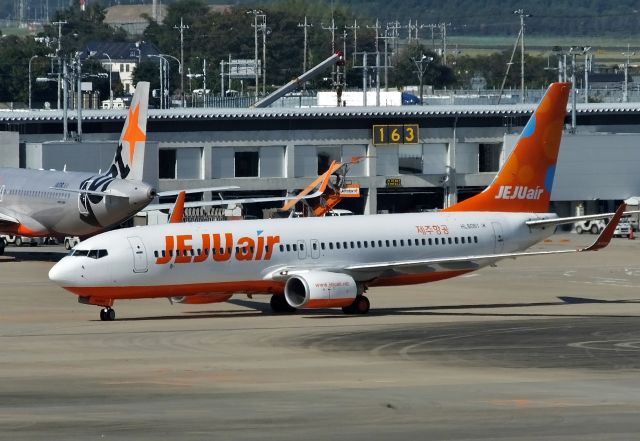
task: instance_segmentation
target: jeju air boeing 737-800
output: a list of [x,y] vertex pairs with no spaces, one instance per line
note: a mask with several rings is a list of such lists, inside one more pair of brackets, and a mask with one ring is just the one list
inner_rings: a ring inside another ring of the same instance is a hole
[[[105,230],[124,221],[149,204],[156,195],[156,191],[142,180],[145,146],[149,83],[139,82],[137,86],[119,141],[113,161],[107,172],[102,174],[13,168],[0,168],[0,233],[37,237],[42,236],[84,236]],[[4,242],[0,240],[0,255],[4,250]]]
[[607,245],[624,209],[623,205],[613,214],[586,217],[614,217],[592,246],[582,249],[526,252],[526,249],[553,234],[556,225],[573,222],[582,217],[559,218],[548,209],[570,88],[570,83],[553,83],[524,129],[512,153],[490,186],[481,193],[439,212],[320,218],[294,218],[229,222],[175,223],[117,230],[98,235],[78,245],[74,251],[55,265],[48,274],[51,280],[78,296],[81,303],[101,306],[101,320],[112,320],[116,317],[112,307],[115,300],[166,297],[193,303],[210,303],[226,301],[234,294],[270,294],[273,311],[290,311],[299,308],[319,308],[342,307],[346,313],[367,313],[370,301],[363,294],[371,287],[425,283],[450,278],[474,271],[505,258],[597,250]]

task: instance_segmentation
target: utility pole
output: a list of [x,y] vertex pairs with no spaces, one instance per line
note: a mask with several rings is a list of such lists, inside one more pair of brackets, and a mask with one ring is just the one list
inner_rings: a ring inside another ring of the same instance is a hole
[[81,61],[80,53],[76,53],[76,64],[77,86],[77,141],[82,141],[82,88],[81,86],[82,82],[82,78]]
[[263,14],[262,17],[261,32],[262,30],[262,87],[262,91],[263,95],[266,95],[266,38],[267,32],[266,19],[266,15]]
[[380,106],[380,63],[379,40],[379,32],[380,28],[378,19],[377,18],[375,26],[367,26],[367,28],[375,28],[375,38],[376,60],[376,106]]
[[576,77],[576,48],[572,47],[570,51],[572,65],[571,82],[571,100],[572,104],[571,115],[571,133],[575,133],[576,127],[576,89],[575,85]]
[[61,43],[62,33],[62,25],[67,24],[67,21],[59,21],[51,23],[58,26],[58,47],[57,49],[58,67],[57,96],[57,109],[60,110],[61,106],[61,97],[62,77],[61,79],[62,73],[62,47]]
[[[353,63],[355,64],[357,49],[357,29],[359,29],[359,26],[357,25],[357,21],[355,18],[353,26],[345,26],[345,29],[354,31],[353,32],[354,39],[353,48]],[[345,59],[346,57],[346,52],[345,54]]]
[[207,90],[206,71],[206,59],[203,59],[203,107],[207,107]]
[[592,56],[588,53],[591,47],[587,47],[583,49],[585,53],[584,70],[584,102],[587,103],[589,102],[589,73],[591,70]]
[[631,52],[630,50],[630,46],[628,43],[627,48],[627,52],[623,53],[623,54],[626,58],[624,65],[624,79],[623,98],[623,102],[628,102],[628,69],[630,62],[630,57],[635,55],[635,52]]
[[512,13],[519,15],[520,19],[520,27],[521,49],[521,103],[525,103],[525,85],[524,81],[525,77],[525,65],[524,56],[525,52],[524,33],[524,17],[531,17],[531,14],[525,14],[524,9],[518,9]]
[[443,22],[438,25],[439,29],[441,33],[442,45],[442,55],[443,65],[447,66],[447,26],[448,24]]
[[189,25],[183,25],[183,18],[181,17],[180,27],[174,25],[174,29],[179,29],[180,33],[180,60],[179,73],[181,77],[181,89],[182,107],[185,108],[185,102],[184,81],[184,68],[183,70],[184,62],[184,54],[183,50],[184,46],[184,30],[189,29]]
[[[327,30],[331,32],[331,48],[332,54],[335,54],[335,30],[336,32],[335,20],[332,15],[331,26],[324,26],[321,22],[321,28],[325,30]],[[334,64],[332,67],[332,81],[334,88],[336,84],[336,68]]]
[[63,73],[62,77],[65,82],[63,90],[63,141],[68,141],[68,77],[67,62],[68,61],[64,60],[63,67]]
[[[303,28],[304,34],[304,42],[303,65],[303,72],[307,72],[307,63],[308,41],[308,28],[312,27],[314,25],[312,24],[307,22],[307,16],[305,15],[304,19],[304,23],[300,23],[297,25],[299,28]],[[306,81],[304,87],[306,90]]]
[[258,54],[258,17],[260,16],[264,17],[265,25],[266,28],[266,16],[263,16],[263,11],[256,9],[247,12],[247,14],[252,14],[254,17],[254,22],[252,26],[254,27],[254,62],[255,84],[255,89],[256,103],[258,98],[259,84]]

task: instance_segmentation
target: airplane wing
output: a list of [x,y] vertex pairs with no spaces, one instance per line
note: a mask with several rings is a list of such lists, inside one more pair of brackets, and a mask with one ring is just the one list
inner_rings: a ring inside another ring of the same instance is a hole
[[181,192],[190,193],[197,193],[210,191],[213,192],[232,190],[241,188],[238,186],[221,186],[219,187],[212,187],[189,189],[179,190],[158,192],[157,196],[161,197],[170,196],[178,196]]
[[0,210],[0,224],[19,224],[20,222],[18,219]]
[[[624,212],[626,204],[622,204],[614,214],[613,218],[594,242],[589,246],[584,248],[547,251],[540,251],[505,253],[462,256],[456,257],[377,262],[358,264],[337,268],[324,268],[325,271],[346,273],[354,275],[365,275],[373,280],[383,274],[401,274],[423,272],[474,270],[502,259],[546,255],[594,251],[604,248],[609,244],[616,228]],[[265,278],[277,279],[286,279],[291,275],[303,269],[298,267],[279,268],[270,272]]]
[[[207,201],[203,201],[185,202],[184,207],[186,208],[193,207],[216,206],[220,206],[242,204],[256,203],[293,200],[308,199],[318,197],[323,193],[319,190],[315,192],[301,197],[299,195],[293,196],[272,197],[256,198],[247,198]],[[146,207],[143,211],[147,211],[167,209],[171,209],[175,205],[172,203],[168,203],[166,204],[153,204]]]

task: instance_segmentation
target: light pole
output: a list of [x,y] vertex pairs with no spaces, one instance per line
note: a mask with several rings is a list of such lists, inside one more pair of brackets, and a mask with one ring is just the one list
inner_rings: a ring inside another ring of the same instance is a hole
[[114,96],[113,98],[112,79],[112,62],[111,58],[108,53],[103,53],[109,60],[109,84],[110,102],[109,109],[113,109],[113,104]]
[[38,55],[33,55],[30,59],[28,65],[28,107],[30,111],[32,108],[32,73],[31,64],[34,59],[38,57]]
[[[165,65],[163,64],[169,62],[164,58],[164,54],[158,54],[160,55],[152,54],[148,54],[147,57],[157,57],[159,60],[159,71],[160,93],[160,108],[162,109],[167,108],[165,96],[165,80],[167,83],[167,90],[168,88],[168,79],[163,77],[167,77],[166,71],[164,71]],[[163,76],[163,71],[165,72]]]
[[[181,61],[177,58],[171,55],[167,54],[160,54],[162,58],[163,57],[167,57],[170,58],[174,60],[178,63],[180,73],[182,70],[182,65]],[[168,97],[170,97],[170,93],[169,82],[170,78],[169,77],[169,73],[168,71],[166,77],[167,87],[167,91]],[[167,68],[170,72],[170,68],[168,60],[165,59],[165,60],[167,64]],[[169,109],[171,106],[171,100],[169,100]]]

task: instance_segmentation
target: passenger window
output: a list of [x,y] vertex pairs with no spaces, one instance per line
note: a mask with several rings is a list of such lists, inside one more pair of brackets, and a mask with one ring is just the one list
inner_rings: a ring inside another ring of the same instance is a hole
[[364,248],[368,248],[368,242],[366,241],[363,242]]
[[400,246],[403,247],[404,245],[404,240],[400,240]]
[[325,250],[325,244],[323,241],[321,244],[321,249],[324,250]]
[[390,247],[390,242],[389,240],[385,240],[386,247]]
[[474,242],[477,243],[478,243],[478,237],[476,236],[474,236]]
[[455,237],[454,239],[454,243],[457,244],[458,244],[458,237]]
[[379,240],[378,242],[378,246],[381,247],[383,247],[383,243],[382,240]]
[[317,250],[317,244],[314,242],[312,245],[313,250]]
[[375,241],[372,240],[370,243],[371,247],[374,248],[375,246]]
[[392,241],[393,247],[397,247],[397,241],[395,240]]
[[407,246],[412,246],[412,241],[413,240],[409,239],[407,241]]
[[292,244],[292,247],[293,251],[297,251],[298,249],[297,244]]
[[329,249],[332,250],[333,250],[333,242],[329,242]]
[[280,252],[284,252],[284,245],[280,244],[279,246]]
[[357,244],[357,248],[361,248],[361,243],[362,242],[358,241],[355,243]]
[[422,238],[421,241],[422,245],[425,246],[426,244],[426,239]]
[[448,243],[451,244],[452,244],[452,239],[450,236],[448,239]]
[[154,257],[158,258],[159,256],[157,249],[155,252],[154,250]]
[[348,242],[344,241],[346,242],[343,242],[343,248],[346,249],[348,248]]
[[287,244],[286,247],[287,252],[290,252],[291,250],[290,244]]
[[435,245],[438,245],[439,243],[439,239],[437,238],[434,239]]
[[341,246],[340,242],[336,242],[336,249],[340,249],[341,247]]
[[354,241],[351,241],[350,244],[350,246],[352,249],[356,247],[355,246]]
[[432,244],[432,240],[430,237],[428,240],[428,245],[431,246]]
[[465,237],[461,237],[461,243],[464,244],[465,244]]
[[414,243],[417,247],[419,244],[419,239],[414,239]]
[[304,244],[300,244],[300,250],[303,251],[304,251]]

